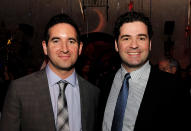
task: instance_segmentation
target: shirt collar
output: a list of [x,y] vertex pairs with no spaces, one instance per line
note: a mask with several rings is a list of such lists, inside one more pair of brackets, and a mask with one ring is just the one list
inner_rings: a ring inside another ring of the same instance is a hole
[[[55,85],[58,81],[62,80],[64,79],[62,79],[57,75],[50,69],[49,65],[47,65],[46,68],[46,72],[48,80],[49,85],[51,86]],[[75,87],[76,83],[76,78],[77,80],[76,76],[76,72],[74,69],[74,71],[70,76],[65,79],[64,80],[68,82],[68,83],[72,85],[72,87]]]
[[[137,80],[143,77],[148,70],[150,70],[151,67],[148,60],[142,67],[134,71],[130,72],[130,74],[131,78],[129,79],[136,80]],[[122,65],[121,66],[121,79],[124,79],[125,74],[128,73]]]

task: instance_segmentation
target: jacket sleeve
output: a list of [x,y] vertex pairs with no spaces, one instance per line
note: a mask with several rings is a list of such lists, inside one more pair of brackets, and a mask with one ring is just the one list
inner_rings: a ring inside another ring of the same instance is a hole
[[19,131],[20,129],[21,118],[21,114],[22,110],[21,105],[19,101],[19,98],[16,88],[13,87],[12,84],[9,87],[9,89],[6,96],[3,108],[3,110],[0,122],[0,131]]

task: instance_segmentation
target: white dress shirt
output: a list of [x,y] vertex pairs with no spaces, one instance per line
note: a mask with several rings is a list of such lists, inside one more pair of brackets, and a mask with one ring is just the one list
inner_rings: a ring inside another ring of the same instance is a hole
[[[134,129],[135,122],[138,114],[138,112],[142,99],[146,86],[149,77],[150,71],[150,67],[151,69],[149,62],[146,62],[142,67],[135,71],[130,72],[131,79],[130,77],[129,82],[129,92],[127,102],[124,119],[123,122],[123,126],[122,131],[133,131]],[[123,66],[121,66],[121,67],[117,72],[114,79],[111,89],[106,106],[105,112],[104,114],[103,125],[102,127],[103,131],[110,131],[111,129],[114,113],[115,108],[117,100],[123,81],[124,77],[127,72]]]

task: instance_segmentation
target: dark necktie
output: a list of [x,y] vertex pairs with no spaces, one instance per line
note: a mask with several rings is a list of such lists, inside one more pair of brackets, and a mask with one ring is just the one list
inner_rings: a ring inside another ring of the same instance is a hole
[[111,131],[122,131],[123,123],[124,115],[126,107],[128,95],[129,85],[128,81],[130,77],[130,75],[131,74],[127,73],[124,78],[122,86],[118,97],[114,113],[113,121],[112,124]]
[[65,95],[65,90],[68,83],[65,81],[60,81],[58,82],[59,88],[58,104],[57,108],[58,106],[57,113],[57,131],[69,131],[69,119],[68,114],[67,103]]

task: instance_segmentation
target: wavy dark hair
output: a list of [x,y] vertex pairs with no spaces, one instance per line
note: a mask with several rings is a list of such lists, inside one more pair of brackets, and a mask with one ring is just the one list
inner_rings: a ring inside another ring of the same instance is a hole
[[120,33],[120,29],[123,24],[126,23],[138,21],[142,22],[147,26],[149,38],[150,39],[152,38],[153,32],[151,23],[148,17],[147,17],[142,13],[138,12],[134,12],[134,11],[132,12],[127,12],[123,14],[118,17],[115,23],[113,34],[116,41],[117,40],[118,42],[118,38]]

